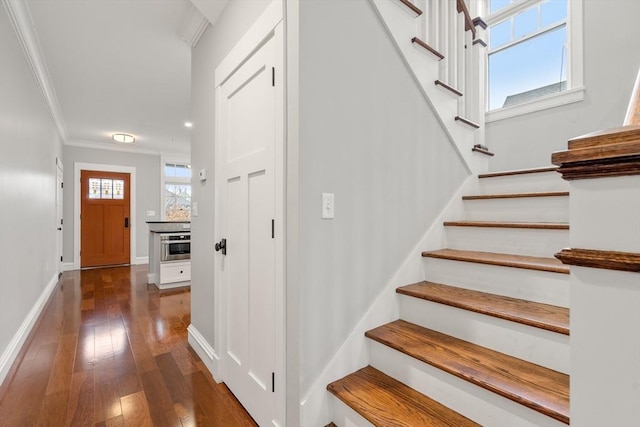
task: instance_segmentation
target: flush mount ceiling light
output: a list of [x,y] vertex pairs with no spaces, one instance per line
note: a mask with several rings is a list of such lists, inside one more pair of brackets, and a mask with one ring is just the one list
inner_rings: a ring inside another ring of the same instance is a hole
[[184,126],[188,128],[192,128],[193,127],[193,123],[189,122],[185,122],[184,125]]
[[117,142],[122,143],[131,143],[135,142],[135,138],[131,135],[122,133],[117,133],[112,135],[112,139]]

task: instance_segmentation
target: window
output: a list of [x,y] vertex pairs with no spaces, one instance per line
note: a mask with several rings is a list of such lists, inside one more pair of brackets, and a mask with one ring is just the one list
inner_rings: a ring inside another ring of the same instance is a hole
[[189,163],[167,162],[163,162],[164,167],[163,174],[163,219],[169,221],[190,221],[191,217],[191,167]]
[[581,84],[581,57],[572,64],[571,49],[579,50],[581,39],[573,46],[569,46],[568,40],[576,40],[569,35],[570,9],[582,0],[489,0],[487,21],[489,25],[488,70],[488,111],[530,103],[541,98],[545,99],[568,90]]
[[124,199],[124,180],[111,179],[89,178],[89,199]]

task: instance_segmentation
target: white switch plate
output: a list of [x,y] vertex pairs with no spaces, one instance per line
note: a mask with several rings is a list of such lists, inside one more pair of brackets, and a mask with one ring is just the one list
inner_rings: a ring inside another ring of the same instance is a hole
[[205,181],[206,179],[206,169],[202,169],[200,170],[199,171],[199,177],[200,181]]
[[322,219],[334,219],[334,212],[335,208],[334,201],[334,193],[322,193],[322,200],[321,215]]
[[147,218],[148,217],[154,217],[156,214],[156,212],[152,210],[150,210],[146,211]]
[[198,215],[198,202],[194,202],[192,203],[191,212],[192,216],[197,217]]

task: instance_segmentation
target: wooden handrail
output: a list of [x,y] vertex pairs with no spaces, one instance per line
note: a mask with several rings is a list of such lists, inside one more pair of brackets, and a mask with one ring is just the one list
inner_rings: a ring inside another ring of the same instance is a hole
[[468,9],[464,0],[457,0],[457,13],[464,13],[465,23],[465,31],[472,31],[472,38],[475,39],[476,37],[476,29]]
[[638,72],[633,90],[628,107],[624,123],[624,126],[636,125],[640,125],[640,68]]

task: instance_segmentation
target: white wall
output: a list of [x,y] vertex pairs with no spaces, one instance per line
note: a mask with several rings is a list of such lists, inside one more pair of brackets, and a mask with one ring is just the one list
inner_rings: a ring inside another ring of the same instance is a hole
[[[339,1],[308,0],[300,2],[299,136],[299,226],[300,360],[301,394],[305,395],[323,369],[407,256],[420,257],[420,252],[409,253],[468,175],[466,170],[420,91],[369,2],[365,0]],[[321,192],[335,193],[335,220],[321,220],[320,206]]]
[[[136,253],[136,257],[148,257],[148,227],[145,221],[161,221],[160,156],[156,155],[103,150],[65,145],[64,150],[65,167],[64,174],[64,219],[65,223],[64,232],[64,262],[73,262],[74,226],[74,189],[76,184],[74,176],[74,163],[78,162],[85,163],[92,163],[132,167],[136,168]],[[145,216],[148,210],[155,211],[156,215],[152,217]]]
[[[214,263],[214,239],[214,138],[215,134],[214,121],[214,70],[270,3],[263,0],[245,0],[241,1],[230,1],[217,20],[216,25],[208,29],[192,51],[192,80],[190,117],[193,121],[191,154],[194,177],[192,181],[192,201],[198,204],[198,216],[192,218],[191,291],[192,298],[191,323],[213,349],[214,345],[214,292],[213,285]],[[201,169],[206,169],[208,179],[202,183],[197,179],[197,172]]]
[[0,6],[0,380],[1,382],[21,342],[15,340],[22,333],[24,339],[29,331],[21,328],[29,326],[29,315],[37,304],[46,296],[45,291],[51,289],[57,278],[56,245],[56,158],[62,158],[61,143],[46,105],[10,22],[4,7]]
[[622,125],[636,75],[640,66],[640,26],[637,21],[640,14],[640,2],[635,0],[584,0],[584,78],[586,90],[585,99],[581,102],[486,124],[486,143],[496,155],[491,159],[490,170],[499,170],[549,165],[552,151],[565,150],[568,139],[595,131]]

